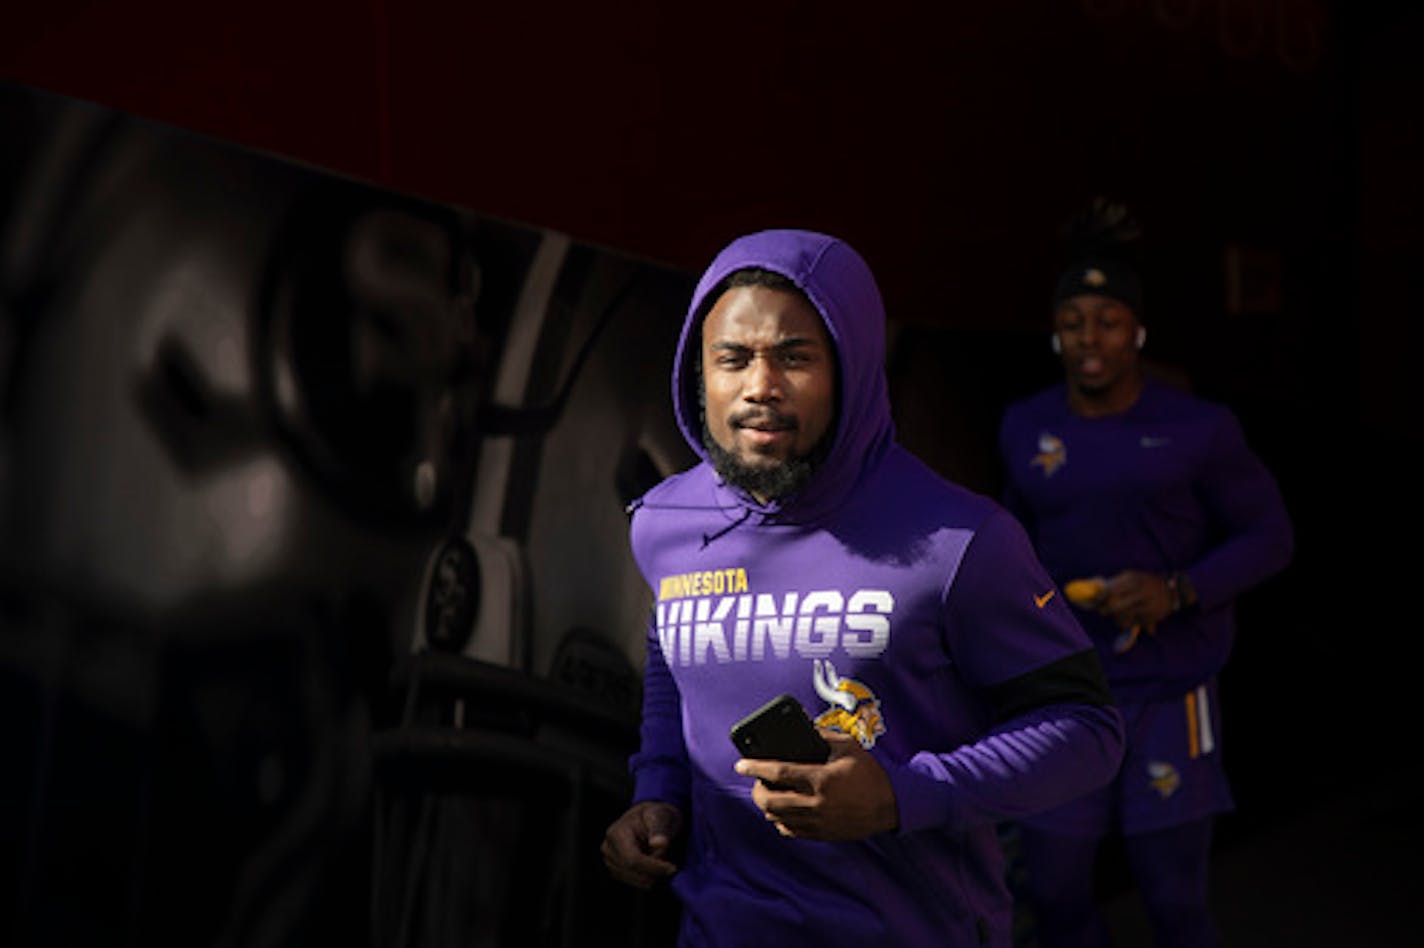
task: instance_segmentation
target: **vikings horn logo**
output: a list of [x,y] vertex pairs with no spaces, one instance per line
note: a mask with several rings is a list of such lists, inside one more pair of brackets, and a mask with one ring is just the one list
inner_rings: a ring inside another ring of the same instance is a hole
[[1180,788],[1180,777],[1178,771],[1170,763],[1159,761],[1148,762],[1147,768],[1150,785],[1165,799],[1173,795]]
[[870,689],[858,681],[839,677],[830,661],[814,661],[813,683],[817,694],[832,706],[818,716],[815,723],[854,736],[866,750],[873,747],[877,737],[885,731],[879,700]]
[[1041,467],[1045,477],[1052,476],[1059,467],[1066,463],[1066,447],[1061,439],[1051,434],[1045,432],[1040,434],[1038,441],[1038,449],[1039,453],[1032,458],[1029,465]]

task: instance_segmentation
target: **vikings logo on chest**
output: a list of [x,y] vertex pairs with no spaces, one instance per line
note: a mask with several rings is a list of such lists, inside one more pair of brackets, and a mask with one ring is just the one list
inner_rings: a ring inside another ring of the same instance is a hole
[[1051,477],[1067,460],[1065,443],[1060,438],[1052,434],[1045,432],[1039,435],[1037,446],[1037,452],[1030,461],[1030,465],[1042,469],[1044,477]]

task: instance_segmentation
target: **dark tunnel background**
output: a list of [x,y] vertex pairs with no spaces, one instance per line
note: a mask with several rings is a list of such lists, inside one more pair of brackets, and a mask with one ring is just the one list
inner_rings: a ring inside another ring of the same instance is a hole
[[[1239,809],[1220,826],[1214,899],[1231,944],[1391,944],[1411,927],[1419,790],[1405,775],[1417,729],[1407,652],[1420,517],[1412,461],[1420,449],[1419,326],[1420,14],[1382,5],[1293,0],[953,4],[931,17],[912,6],[784,3],[728,11],[725,29],[647,2],[605,10],[249,4],[211,31],[177,3],[59,3],[17,11],[0,44],[0,906],[4,944],[662,944],[676,912],[662,893],[636,897],[605,878],[596,843],[628,793],[623,763],[635,739],[645,594],[625,547],[623,504],[691,457],[671,425],[666,376],[671,346],[695,271],[735,232],[786,223],[838,232],[863,250],[881,279],[891,314],[889,368],[900,438],[943,473],[979,491],[998,491],[993,435],[1003,405],[1056,376],[1044,334],[1059,222],[1097,192],[1125,199],[1146,222],[1151,369],[1233,407],[1280,481],[1299,531],[1296,561],[1240,603],[1242,633],[1223,679],[1228,757]],[[1100,888],[1127,945],[1140,927],[1125,880],[1109,858]]]

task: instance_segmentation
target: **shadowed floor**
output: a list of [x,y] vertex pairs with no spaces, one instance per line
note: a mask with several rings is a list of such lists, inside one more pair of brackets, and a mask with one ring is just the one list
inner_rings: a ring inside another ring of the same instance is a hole
[[[1302,811],[1299,816],[1219,846],[1213,865],[1212,903],[1225,948],[1286,945],[1296,948],[1417,945],[1419,883],[1424,876],[1418,859],[1424,839],[1418,818],[1421,792],[1401,774],[1397,785],[1351,790]],[[1136,948],[1150,945],[1145,915],[1135,891],[1126,890],[1110,898],[1105,905],[1116,948]]]

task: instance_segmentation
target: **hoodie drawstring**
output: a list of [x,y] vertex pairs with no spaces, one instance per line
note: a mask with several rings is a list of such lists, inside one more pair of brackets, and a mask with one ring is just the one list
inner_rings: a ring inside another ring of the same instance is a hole
[[730,532],[734,529],[746,522],[753,512],[751,508],[744,508],[742,515],[737,519],[726,526],[715,532],[710,534],[703,534],[701,549],[706,549],[712,542]]

